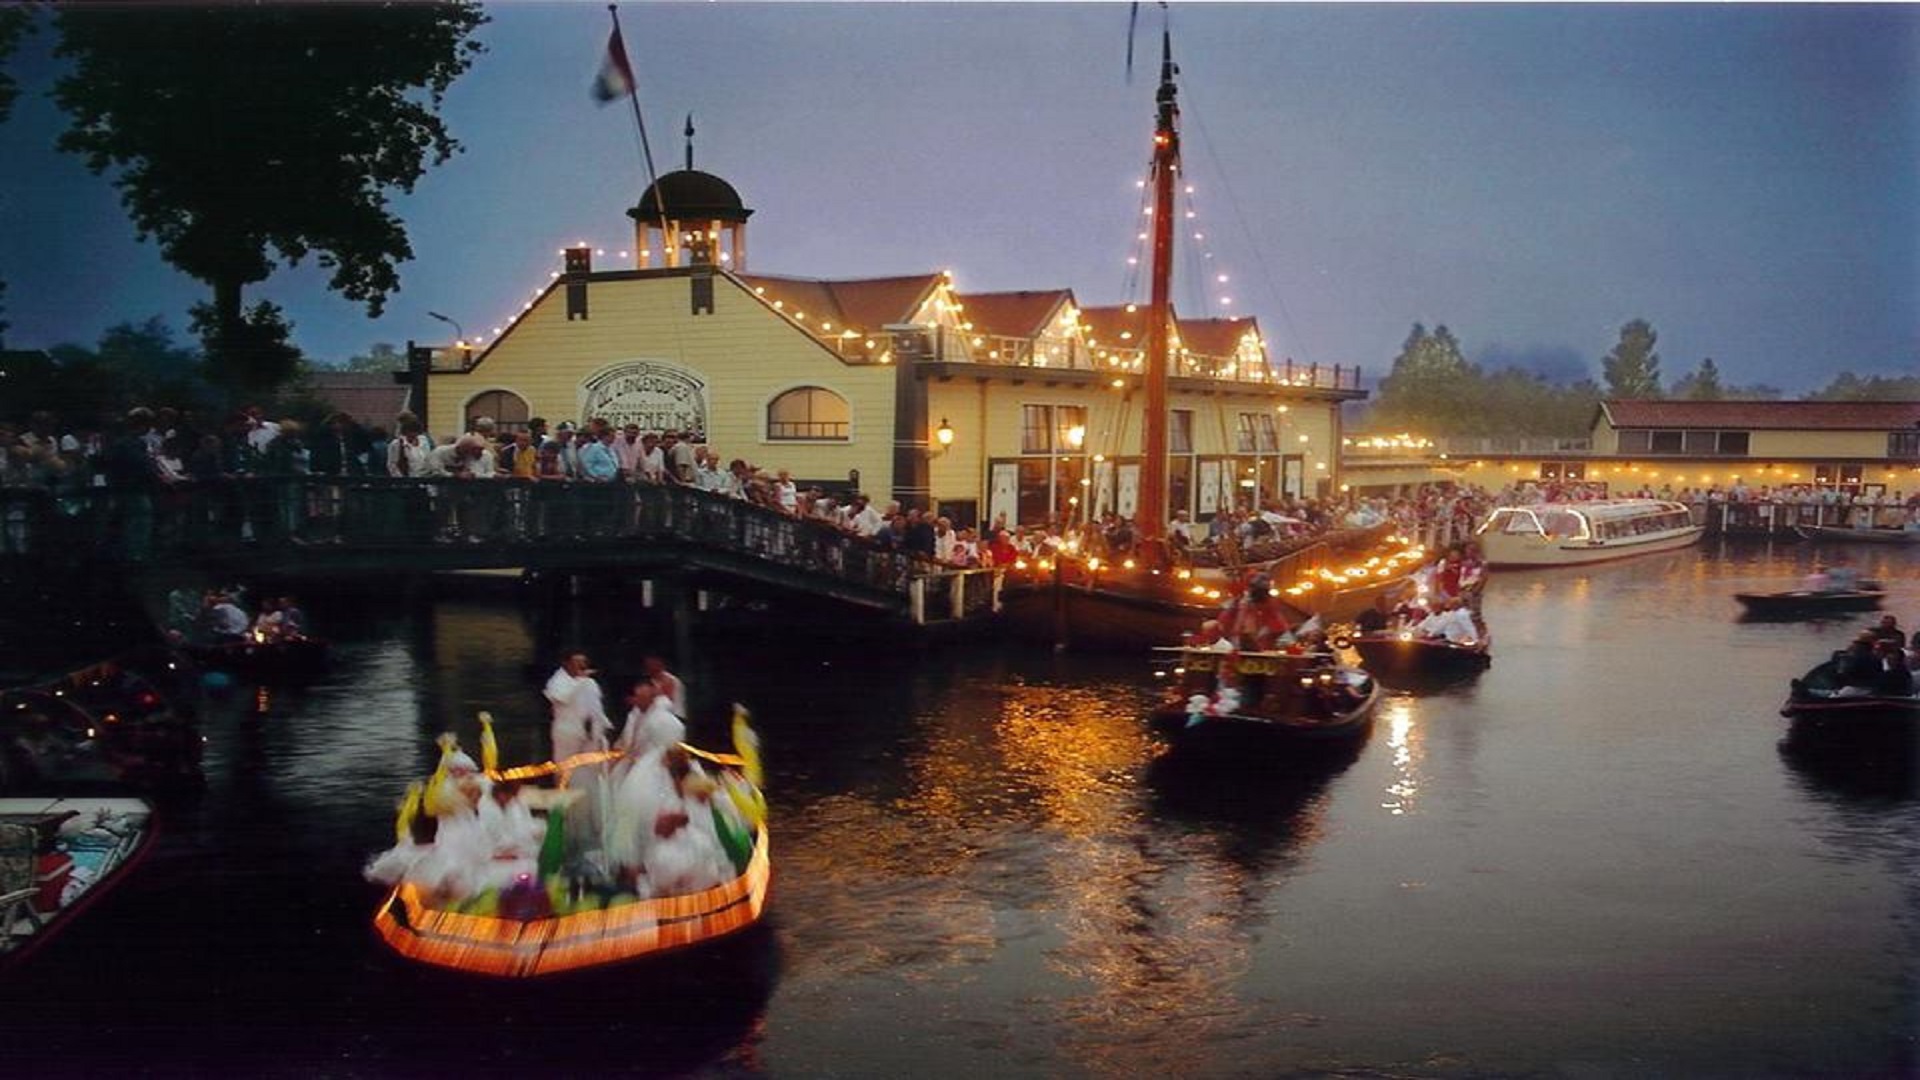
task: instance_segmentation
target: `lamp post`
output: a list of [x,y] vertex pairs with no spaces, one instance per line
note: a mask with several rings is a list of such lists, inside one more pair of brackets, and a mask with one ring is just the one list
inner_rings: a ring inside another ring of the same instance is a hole
[[1276,487],[1279,495],[1283,498],[1288,496],[1286,480],[1286,441],[1287,421],[1290,407],[1284,403],[1275,407],[1279,417],[1279,430],[1277,442],[1278,456],[1277,467],[1278,473]]
[[457,321],[446,315],[433,311],[427,311],[429,317],[452,326],[456,334],[456,347],[465,347],[466,337],[461,326]]

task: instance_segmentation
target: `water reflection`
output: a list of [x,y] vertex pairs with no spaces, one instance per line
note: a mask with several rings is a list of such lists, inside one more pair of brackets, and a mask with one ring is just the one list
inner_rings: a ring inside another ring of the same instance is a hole
[[1422,732],[1414,723],[1413,703],[1405,698],[1393,698],[1382,705],[1382,718],[1387,728],[1387,744],[1391,751],[1392,779],[1386,788],[1381,807],[1395,817],[1413,812],[1417,805],[1421,786],[1420,765],[1424,755]]

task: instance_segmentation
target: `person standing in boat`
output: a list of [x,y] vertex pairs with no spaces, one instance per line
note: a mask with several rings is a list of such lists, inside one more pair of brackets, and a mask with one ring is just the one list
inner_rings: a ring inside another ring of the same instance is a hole
[[1261,651],[1270,650],[1291,631],[1291,625],[1283,605],[1272,592],[1270,580],[1264,574],[1253,578],[1244,594],[1230,602],[1222,611],[1221,621],[1225,635],[1243,650]]
[[554,761],[558,762],[588,751],[606,749],[611,725],[604,712],[602,692],[585,653],[569,652],[548,681],[543,692],[552,709],[551,734]]
[[662,657],[655,655],[647,655],[642,660],[643,677],[657,688],[674,715],[684,720],[688,715],[688,704],[685,683],[667,668]]
[[1876,640],[1892,641],[1897,648],[1905,649],[1908,639],[1907,634],[1899,627],[1896,616],[1891,614],[1882,615],[1880,622],[1871,631]]

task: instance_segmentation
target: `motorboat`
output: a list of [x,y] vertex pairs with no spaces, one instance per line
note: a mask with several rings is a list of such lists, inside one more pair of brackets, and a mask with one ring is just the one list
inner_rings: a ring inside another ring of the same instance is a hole
[[1356,634],[1344,641],[1358,654],[1364,669],[1388,685],[1416,685],[1451,681],[1469,677],[1487,669],[1492,663],[1489,640],[1482,638],[1460,642],[1419,634],[1411,630],[1388,630]]
[[1819,541],[1860,542],[1880,544],[1907,545],[1920,543],[1920,528],[1845,527],[1841,526],[1796,526],[1795,530],[1803,539]]
[[1675,550],[1695,543],[1704,531],[1684,504],[1666,500],[1632,498],[1514,505],[1496,508],[1476,532],[1488,568],[1542,568],[1588,564],[1655,552]]
[[1733,598],[1743,606],[1747,615],[1758,618],[1802,618],[1879,608],[1886,594],[1880,583],[1864,580],[1849,588],[1831,589],[1800,589],[1763,593],[1736,593]]

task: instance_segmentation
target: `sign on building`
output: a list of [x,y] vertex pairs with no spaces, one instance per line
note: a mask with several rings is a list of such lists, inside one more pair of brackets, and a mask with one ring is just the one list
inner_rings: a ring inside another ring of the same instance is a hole
[[632,422],[644,432],[691,431],[703,439],[708,431],[708,401],[704,380],[685,368],[657,361],[631,361],[606,368],[589,378],[580,388],[579,397],[582,422],[601,417],[618,428]]

